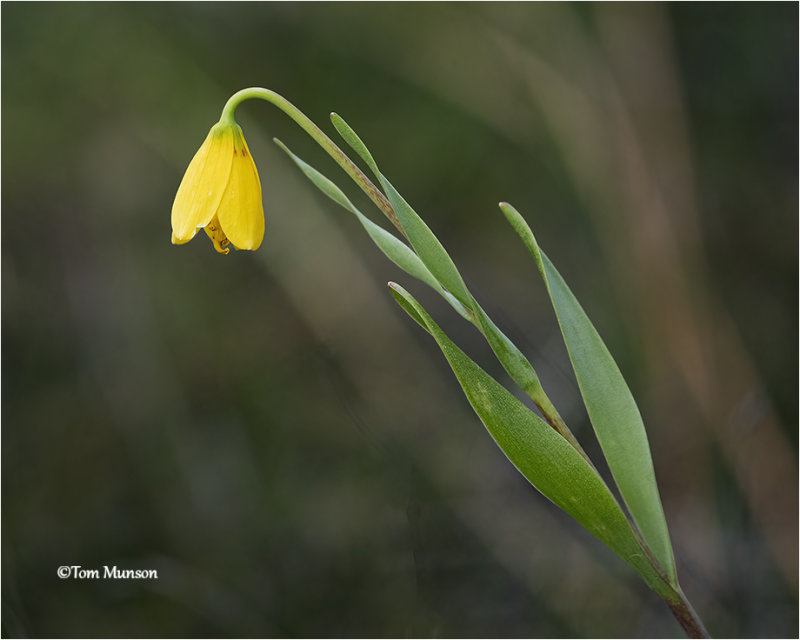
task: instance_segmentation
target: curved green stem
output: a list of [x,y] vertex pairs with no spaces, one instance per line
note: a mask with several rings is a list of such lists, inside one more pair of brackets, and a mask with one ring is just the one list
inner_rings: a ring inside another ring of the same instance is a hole
[[[236,109],[243,101],[254,98],[264,100],[279,108],[305,131],[335,160],[402,234],[407,237],[392,206],[383,194],[372,182],[326,134],[298,108],[278,93],[264,88],[253,87],[240,90],[230,97],[223,108],[220,119],[221,123],[230,125],[235,123],[234,115]],[[549,424],[558,432],[591,463],[588,457],[540,386],[534,392],[523,383],[523,387],[539,408]],[[472,318],[472,322],[485,334],[473,311],[467,308]]]
[[[265,88],[251,87],[239,91],[229,98],[222,111],[220,122],[229,125],[235,124],[234,113],[239,104],[247,99],[256,98],[269,102],[280,109],[293,120],[333,158],[386,216],[403,236],[407,236],[391,204],[383,194],[371,181],[325,133],[296,107],[280,95]],[[648,583],[666,602],[689,637],[696,638],[710,638],[699,617],[676,583],[671,583],[659,569],[659,578],[654,581],[645,578]],[[591,461],[542,388],[537,378],[534,385],[528,378],[514,375],[514,368],[507,369],[512,377],[533,400],[549,424],[594,467]],[[474,309],[461,305],[464,311],[463,315],[488,339],[486,327]],[[640,545],[654,567],[658,569],[658,564],[646,545],[637,533]],[[480,310],[480,315],[486,315]]]
[[370,180],[330,138],[311,120],[290,102],[278,94],[265,88],[253,87],[238,91],[230,97],[224,107],[219,121],[228,124],[234,123],[234,113],[239,104],[245,100],[255,98],[264,100],[279,108],[293,120],[317,142],[347,173],[404,236],[406,236],[393,209],[389,202],[381,192]]

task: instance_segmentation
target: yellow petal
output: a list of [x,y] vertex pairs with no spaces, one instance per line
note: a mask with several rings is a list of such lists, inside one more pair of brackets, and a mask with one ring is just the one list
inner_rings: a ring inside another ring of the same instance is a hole
[[222,230],[230,242],[238,249],[256,250],[263,240],[265,226],[260,182],[255,164],[239,127],[235,138],[233,160],[227,186],[217,211],[217,215]]
[[211,240],[217,253],[228,254],[230,249],[226,247],[230,244],[230,242],[222,231],[218,218],[215,215],[210,222],[203,228],[205,232]]
[[217,123],[210,131],[206,139],[192,160],[178,189],[172,208],[172,244],[182,244],[192,239],[199,228],[203,227],[209,223],[217,210],[226,188],[230,174],[233,157],[234,139],[234,130],[232,126]]

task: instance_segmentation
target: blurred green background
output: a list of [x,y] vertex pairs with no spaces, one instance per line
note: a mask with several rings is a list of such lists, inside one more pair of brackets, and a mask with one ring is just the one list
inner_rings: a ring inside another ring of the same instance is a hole
[[[798,6],[794,3],[688,4],[4,3],[2,7],[2,449],[3,635],[7,637],[407,637],[682,636],[666,607],[628,567],[523,481],[475,418],[435,345],[389,298],[387,279],[408,285],[459,345],[505,384],[510,384],[480,336],[431,293],[388,264],[353,218],[319,195],[271,141],[273,135],[339,183],[362,209],[380,216],[329,158],[279,111],[264,102],[247,102],[236,112],[261,174],[268,231],[260,251],[219,256],[202,234],[186,246],[170,246],[170,207],[182,174],[230,94],[244,86],[266,86],[286,96],[329,132],[328,112],[337,110],[362,136],[391,180],[438,234],[486,310],[532,359],[554,401],[596,461],[598,452],[536,267],[495,205],[505,199],[521,210],[614,352],[645,417],[682,583],[713,635],[744,637],[798,636],[797,473]],[[58,580],[59,565],[158,569],[156,581]]]

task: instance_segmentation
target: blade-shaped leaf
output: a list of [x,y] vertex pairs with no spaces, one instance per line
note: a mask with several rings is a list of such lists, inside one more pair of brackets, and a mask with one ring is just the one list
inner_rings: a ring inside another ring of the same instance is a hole
[[553,428],[591,464],[591,460],[555,408],[542,387],[539,377],[531,364],[518,348],[495,324],[475,300],[472,306],[476,313],[478,323],[481,330],[499,361],[513,380],[534,402]]
[[380,174],[377,165],[368,149],[361,139],[351,127],[346,122],[343,118],[334,112],[329,115],[332,122],[337,131],[345,141],[359,156],[369,167],[377,179],[380,179]]
[[381,175],[381,182],[387,197],[393,208],[412,246],[419,257],[441,284],[454,296],[467,307],[471,306],[472,298],[456,266],[438,239],[427,225],[385,177]]
[[447,252],[427,225],[402,197],[385,177],[380,175],[380,179],[388,198],[394,209],[414,249],[442,284],[457,298],[474,312],[478,327],[486,338],[498,359],[515,382],[535,401],[540,401],[543,393],[538,376],[528,360],[487,315],[467,289],[458,271]]
[[450,340],[415,299],[399,285],[390,282],[392,294],[406,311],[435,339],[449,363],[471,405],[497,444],[524,477],[545,496],[565,511],[636,569],[657,592],[668,594],[671,590],[646,556],[619,505],[601,478],[579,453],[540,418],[485,372]]
[[562,332],[588,414],[604,454],[621,494],[645,541],[673,585],[677,585],[674,557],[663,509],[658,490],[645,428],[636,403],[618,367],[604,343],[581,306],[559,273],[538,245],[528,225],[519,213],[509,205],[501,203],[501,209],[535,259],[543,277]]
[[378,225],[361,213],[351,202],[338,186],[320,172],[298,157],[279,140],[275,139],[275,143],[290,157],[312,183],[331,199],[338,204],[355,215],[373,241],[387,258],[410,275],[426,283],[440,293],[460,315],[470,322],[474,321],[469,310],[445,290],[441,286],[413,250],[391,233]]
[[496,356],[507,372],[520,387],[524,391],[535,400],[541,392],[541,384],[537,374],[530,363],[516,346],[497,326],[473,298],[473,307],[476,311],[477,318],[481,329]]
[[431,230],[381,173],[372,155],[355,132],[338,114],[332,113],[331,119],[335,127],[345,141],[371,169],[380,182],[406,236],[419,257],[443,287],[442,294],[446,296],[450,294],[472,311],[472,318],[467,318],[481,330],[498,359],[512,379],[529,395],[548,418],[555,429],[588,461],[588,457],[565,423],[560,417],[542,388],[538,375],[528,360],[488,316],[468,291],[461,276],[447,252]]
[[428,269],[446,290],[467,307],[471,307],[472,299],[456,266],[438,239],[427,225],[380,171],[373,157],[361,139],[349,125],[337,113],[331,113],[331,119],[334,126],[348,145],[360,156],[373,172],[380,183],[413,249]]

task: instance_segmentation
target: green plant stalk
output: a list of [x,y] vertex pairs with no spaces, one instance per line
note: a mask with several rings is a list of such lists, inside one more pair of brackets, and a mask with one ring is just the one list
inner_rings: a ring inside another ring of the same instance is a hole
[[[259,99],[269,102],[281,110],[295,122],[335,160],[407,240],[407,235],[389,201],[375,185],[353,162],[320,128],[292,103],[276,92],[261,87],[249,87],[241,90],[232,95],[223,107],[220,122],[231,124],[235,122],[234,117],[236,108],[244,101],[250,99]],[[591,463],[588,457],[540,385],[526,384],[512,376],[533,401],[542,413],[546,421]],[[486,332],[471,308],[465,307],[473,323],[486,338]]]
[[548,423],[572,445],[589,463],[596,470],[591,460],[582,447],[557,410],[541,387],[540,392],[535,397],[530,393],[528,393]]
[[[592,468],[597,469],[545,392],[539,380],[531,366],[530,371],[533,375],[529,375],[524,379],[516,372],[509,368],[500,360],[507,372],[515,382],[533,401],[542,414],[546,422],[582,455]],[[491,345],[487,331],[482,324],[481,318],[474,310],[467,307],[466,309],[470,317],[470,321]],[[492,322],[481,308],[480,315],[484,321]],[[521,352],[520,357],[524,358]],[[473,302],[478,305],[477,301]]]
[[[503,335],[493,322],[473,297],[473,310],[474,324],[490,345],[508,374],[515,382],[533,401],[542,414],[548,424],[579,452],[592,468],[596,470],[594,465],[545,392],[542,386],[538,376],[530,363],[512,342],[503,336],[507,343],[498,343],[492,336]],[[500,354],[507,349],[508,353]]]
[[677,592],[678,598],[677,602],[664,598],[674,616],[684,630],[688,637],[693,638],[709,638],[711,637],[697,614],[680,588]]
[[[685,598],[677,581],[669,578],[636,528],[631,523],[601,477],[563,439],[551,434],[543,421],[530,411],[506,389],[484,371],[451,341],[419,303],[399,285],[390,282],[390,290],[398,303],[436,342],[450,365],[468,400],[490,434],[509,460],[528,481],[556,505],[565,511],[636,570],[646,583],[664,600],[688,635],[692,637],[709,637],[702,623]],[[575,490],[588,498],[584,500],[575,500]]]
[[405,237],[405,233],[390,203],[377,187],[321,129],[294,105],[280,95],[268,89],[256,87],[239,90],[229,98],[224,107],[219,121],[228,124],[234,123],[234,113],[239,104],[246,100],[255,98],[267,101],[280,109],[299,125],[307,133],[334,159],[386,216],[389,220]]
[[[325,133],[294,105],[278,94],[267,89],[254,87],[241,90],[229,98],[222,111],[220,122],[230,124],[234,123],[234,113],[239,104],[247,99],[256,98],[269,102],[283,111],[316,141],[345,171],[402,234],[405,239],[409,239],[391,203],[375,185]],[[710,638],[707,630],[676,582],[672,585],[636,529],[631,528],[651,567],[656,573],[652,575],[642,574],[646,581],[664,600],[688,636],[692,638]],[[594,468],[594,466],[545,393],[533,372],[533,379],[522,380],[506,367],[507,371],[539,408],[548,424],[558,433]],[[484,336],[489,339],[484,322],[491,322],[472,299],[479,312],[463,305],[469,319]]]
[[711,638],[701,619],[682,590],[676,576],[673,580],[668,577],[648,546],[637,527],[628,519],[631,529],[640,547],[658,576],[658,580],[653,580],[651,576],[641,574],[645,581],[664,601],[689,638]]
[[[371,153],[356,132],[337,113],[331,113],[331,120],[340,135],[367,165],[384,188],[393,207],[405,229],[409,229],[406,238],[422,260],[428,251],[433,251],[438,257],[440,271],[455,288],[449,290],[440,277],[438,285],[448,293],[448,301],[481,332],[507,372],[515,382],[534,402],[552,428],[580,453],[593,469],[593,464],[543,390],[538,376],[530,363],[516,346],[506,337],[489,317],[469,291],[446,251],[430,229],[381,173]],[[406,226],[413,225],[413,231]]]

